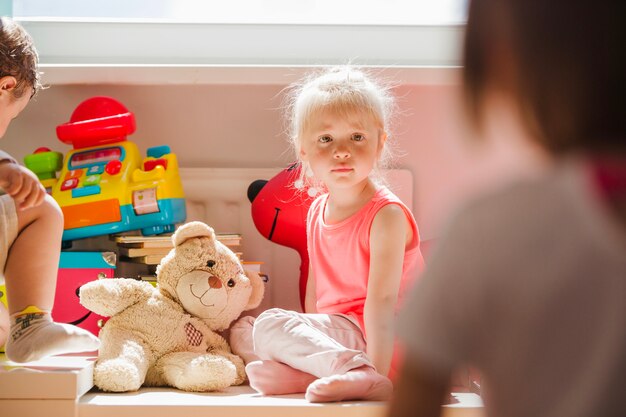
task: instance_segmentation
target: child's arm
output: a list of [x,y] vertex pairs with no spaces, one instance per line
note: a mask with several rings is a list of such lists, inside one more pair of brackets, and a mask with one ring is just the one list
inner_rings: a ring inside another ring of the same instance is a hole
[[12,159],[5,158],[0,160],[0,187],[15,200],[17,206],[21,209],[25,209],[38,206],[43,202],[46,192],[36,175],[26,168],[18,164]]
[[309,266],[309,270],[308,275],[305,296],[305,313],[313,314],[317,313],[316,304],[316,295],[315,282],[311,266]]
[[370,235],[370,265],[367,294],[364,309],[364,319],[367,338],[367,353],[381,375],[387,375],[390,369],[395,337],[394,328],[395,311],[401,279],[406,244],[412,240],[412,231],[407,222],[406,216],[402,208],[393,203],[382,208],[376,215],[372,224]]

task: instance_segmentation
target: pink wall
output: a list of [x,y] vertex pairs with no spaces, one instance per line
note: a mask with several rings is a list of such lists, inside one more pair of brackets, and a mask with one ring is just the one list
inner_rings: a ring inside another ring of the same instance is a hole
[[460,87],[452,85],[437,86],[406,86],[398,89],[402,107],[406,112],[398,130],[398,143],[406,155],[399,160],[400,166],[410,168],[414,176],[414,212],[419,222],[423,237],[429,239],[437,236],[443,222],[454,209],[467,198],[487,188],[509,180],[514,176],[532,171],[536,165],[537,157],[513,128],[505,112],[497,118],[499,127],[505,133],[495,137],[489,133],[497,142],[484,137],[477,137],[464,118],[460,97]]
[[[130,137],[142,148],[168,143],[178,155],[181,165],[192,167],[282,167],[294,158],[287,147],[280,115],[280,85],[158,85],[154,86],[104,85],[81,85],[77,86],[54,86],[42,92],[11,125],[0,147],[20,159],[41,145],[64,152],[69,148],[56,139],[55,126],[67,121],[78,102],[95,95],[109,95],[121,101],[136,114],[137,132]],[[492,175],[495,167],[512,173],[529,165],[529,155],[512,134],[507,140],[514,145],[508,148],[492,146],[472,146],[471,135],[461,116],[458,99],[459,88],[455,85],[405,85],[397,89],[401,111],[394,129],[397,147],[402,155],[397,160],[396,167],[409,169],[414,175],[414,212],[418,219],[423,237],[429,239],[437,236],[442,221],[459,200],[483,186],[506,178],[505,174]]]

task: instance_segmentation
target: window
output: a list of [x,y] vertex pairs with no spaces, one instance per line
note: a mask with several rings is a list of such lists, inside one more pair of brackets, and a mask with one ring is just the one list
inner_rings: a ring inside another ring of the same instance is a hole
[[114,0],[13,0],[13,15],[18,18],[84,19],[151,20],[185,22],[224,23],[312,24],[363,24],[367,25],[394,24],[410,25],[417,24],[459,24],[465,21],[467,0],[257,0]]
[[[135,0],[13,0],[12,11],[14,18],[22,23],[35,40],[40,56],[40,61],[50,83],[88,83],[213,82],[216,68],[223,82],[245,82],[249,72],[241,72],[241,68],[253,68],[255,77],[262,69],[271,74],[270,68],[280,68],[272,74],[285,74],[285,67],[291,68],[350,63],[367,66],[425,68],[458,67],[460,60],[460,47],[466,12],[466,0]],[[129,69],[121,78],[121,67]]]

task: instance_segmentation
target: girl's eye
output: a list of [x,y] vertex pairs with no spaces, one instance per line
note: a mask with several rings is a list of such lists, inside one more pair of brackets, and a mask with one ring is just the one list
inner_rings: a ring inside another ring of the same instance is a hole
[[327,143],[332,141],[332,138],[330,136],[326,135],[318,137],[318,141],[321,143]]
[[216,262],[213,260],[208,260],[210,261],[207,261],[206,265],[208,266],[206,267],[213,268],[211,267],[215,266]]
[[228,287],[232,287],[231,288],[235,286],[235,281],[232,279],[230,279],[227,283]]
[[358,142],[366,140],[364,135],[359,133],[356,133],[352,135],[352,140]]

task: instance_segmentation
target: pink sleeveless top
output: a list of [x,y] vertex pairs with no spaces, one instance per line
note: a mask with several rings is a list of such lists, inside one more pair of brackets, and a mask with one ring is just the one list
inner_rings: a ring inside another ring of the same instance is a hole
[[307,240],[309,257],[316,285],[317,312],[330,314],[335,313],[345,314],[356,319],[365,335],[363,315],[369,272],[370,248],[370,231],[373,220],[378,211],[387,204],[395,204],[401,207],[404,211],[413,231],[413,239],[405,252],[399,297],[398,309],[402,296],[423,268],[423,260],[419,247],[419,235],[416,222],[410,210],[387,187],[381,187],[370,201],[356,213],[340,223],[329,225],[324,222],[324,214],[328,193],[318,197],[312,204],[308,212],[307,227]]

